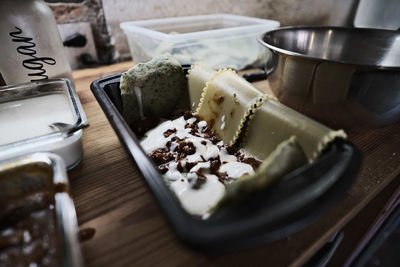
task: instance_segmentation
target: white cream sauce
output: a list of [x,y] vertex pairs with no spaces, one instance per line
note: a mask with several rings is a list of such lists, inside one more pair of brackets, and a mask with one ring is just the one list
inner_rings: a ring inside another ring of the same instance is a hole
[[225,116],[224,114],[221,118],[221,127],[220,125],[222,131],[223,129],[224,131],[226,123],[225,122]]
[[[204,137],[207,124],[204,120],[197,123],[198,129],[195,136],[191,134],[192,127],[184,127],[196,123],[197,119],[193,117],[185,121],[183,116],[171,121],[166,121],[146,133],[144,138],[142,139],[141,144],[146,153],[150,154],[157,149],[167,149],[171,152],[175,151],[178,146],[177,142],[171,140],[175,137],[177,137],[193,144],[196,150],[194,154],[188,156],[180,160],[182,168],[188,163],[198,162],[187,172],[180,172],[177,168],[179,163],[174,161],[168,162],[168,170],[164,175],[166,180],[179,199],[182,205],[190,214],[197,215],[206,215],[218,202],[223,197],[225,190],[224,184],[220,182],[217,176],[210,173],[210,160],[215,159],[219,157],[221,164],[218,170],[221,173],[226,173],[231,180],[239,178],[244,175],[254,173],[252,166],[238,161],[237,157],[228,153],[222,141],[214,145],[210,140]],[[198,188],[193,187],[198,178],[198,172],[207,179]],[[175,132],[165,138],[164,134],[168,130]],[[171,142],[169,149],[166,143]]]
[[48,125],[55,122],[74,123],[74,118],[72,110],[70,106],[70,102],[66,95],[58,93],[57,94],[53,94],[24,99],[2,103],[0,103],[0,145],[18,141],[47,134],[56,131]]
[[200,189],[194,189],[190,184],[187,179],[182,179],[175,182],[171,184],[171,188],[175,193],[178,197],[184,209],[190,213],[196,215],[202,215],[207,214],[210,209],[214,207],[217,202],[224,196],[225,186],[219,181],[217,176],[208,174],[205,182]]

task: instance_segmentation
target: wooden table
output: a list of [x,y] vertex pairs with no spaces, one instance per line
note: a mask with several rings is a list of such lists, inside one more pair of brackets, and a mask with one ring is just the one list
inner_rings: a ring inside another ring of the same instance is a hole
[[[128,157],[89,88],[90,83],[94,80],[114,73],[124,71],[132,66],[132,61],[99,68],[75,71],[73,74],[77,91],[91,126],[84,130],[83,140],[84,154],[82,162],[74,169],[68,173],[71,184],[71,189],[75,204],[79,223],[81,229],[89,227],[96,229],[95,236],[82,244],[86,266],[238,266],[260,265],[267,266],[299,266],[308,260],[333,234],[344,226],[357,214],[400,173],[400,123],[367,132],[349,133],[349,139],[359,147],[364,155],[362,168],[354,185],[343,200],[322,217],[303,230],[284,239],[268,244],[237,252],[211,256],[200,254],[187,248],[176,239],[150,192],[147,188],[138,171]],[[269,93],[266,81],[253,83],[260,90]]]

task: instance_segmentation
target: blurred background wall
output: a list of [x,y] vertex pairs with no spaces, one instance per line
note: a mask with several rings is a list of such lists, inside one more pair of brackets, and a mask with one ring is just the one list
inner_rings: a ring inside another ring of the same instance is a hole
[[[76,32],[81,32],[88,38],[88,44],[82,48],[69,48],[69,54],[73,61],[71,65],[74,69],[84,67],[91,64],[115,62],[130,59],[129,51],[126,39],[120,29],[119,24],[124,21],[206,14],[219,13],[226,13],[277,20],[284,26],[293,25],[347,25],[358,0],[221,0],[217,1],[213,0],[96,0],[46,0],[53,11],[59,26],[63,39]],[[82,63],[78,56],[83,53],[88,54],[86,61]]]

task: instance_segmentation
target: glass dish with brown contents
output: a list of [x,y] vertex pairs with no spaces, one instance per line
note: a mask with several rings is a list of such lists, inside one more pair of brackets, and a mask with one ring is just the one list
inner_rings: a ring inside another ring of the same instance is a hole
[[68,191],[68,183],[65,171],[65,164],[59,156],[49,153],[36,153],[0,162],[0,266],[82,266],[82,261],[79,244],[77,240],[77,223],[74,206]]

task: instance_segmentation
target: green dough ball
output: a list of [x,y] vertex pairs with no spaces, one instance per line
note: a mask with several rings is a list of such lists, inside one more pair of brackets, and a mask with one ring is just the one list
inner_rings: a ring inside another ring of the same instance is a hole
[[[122,102],[122,112],[125,119],[129,124],[136,120],[141,119],[142,116],[147,117],[167,117],[175,108],[179,102],[183,93],[187,90],[187,81],[183,70],[179,62],[168,54],[165,54],[154,58],[150,61],[145,63],[140,63],[121,75],[120,85]],[[139,100],[141,98],[141,104]]]

